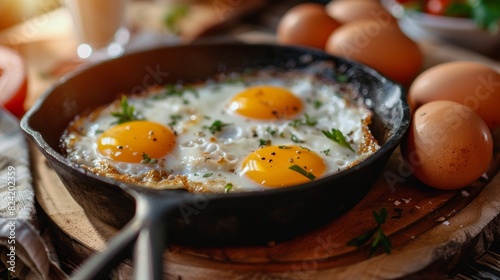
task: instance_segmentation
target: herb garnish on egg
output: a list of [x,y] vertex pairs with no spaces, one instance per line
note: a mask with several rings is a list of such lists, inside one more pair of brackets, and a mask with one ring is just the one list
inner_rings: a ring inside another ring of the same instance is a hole
[[215,120],[210,126],[203,126],[203,128],[208,129],[212,134],[216,134],[214,133],[218,132],[222,131],[223,127],[225,127],[231,125],[230,123],[225,123],[219,120]]
[[139,163],[144,164],[155,164],[159,161],[156,159],[152,159],[148,154],[144,153],[142,153],[142,161]]
[[269,139],[259,139],[259,146],[262,146],[271,145],[271,142],[273,142]]
[[322,130],[322,132],[326,137],[344,147],[349,148],[352,152],[356,152],[355,151],[347,141],[345,137],[341,131],[337,129],[333,128],[332,127],[331,132],[324,130]]
[[128,100],[126,96],[122,96],[120,104],[121,108],[121,112],[113,112],[111,115],[119,119],[115,123],[120,124],[131,121],[140,119],[137,115],[135,111],[135,107],[130,105],[129,106]]
[[306,142],[298,138],[295,134],[291,134],[291,141],[295,142],[296,143],[304,143]]
[[317,121],[313,119],[307,114],[304,115],[305,119],[306,120],[300,119],[296,119],[292,121],[289,125],[295,128],[299,126],[300,125],[315,126],[317,123]]
[[173,126],[177,124],[179,120],[183,119],[182,118],[182,115],[171,115],[170,117],[171,121],[172,122],[168,123],[168,125]]
[[231,183],[227,183],[224,188],[224,192],[227,193],[233,188],[233,184]]
[[317,177],[313,174],[307,171],[303,168],[297,165],[293,165],[288,168],[299,173],[303,175],[312,181]]

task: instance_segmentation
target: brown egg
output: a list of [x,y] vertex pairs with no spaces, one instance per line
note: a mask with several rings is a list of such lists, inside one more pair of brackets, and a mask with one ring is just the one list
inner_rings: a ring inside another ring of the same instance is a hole
[[323,5],[315,3],[304,3],[293,7],[284,14],[277,25],[276,35],[278,43],[283,44],[307,46],[320,49],[324,49],[327,40],[331,33],[340,26],[340,23],[327,15]]
[[479,178],[487,169],[492,159],[493,153],[493,141],[490,131],[482,119],[473,111],[461,104],[450,101],[432,101],[422,106],[416,110],[406,138],[402,143],[401,147],[402,155],[412,169],[414,176],[429,186],[440,189],[455,189],[467,186]]
[[328,3],[325,7],[327,14],[341,23],[346,23],[358,20],[365,19],[370,19],[375,20],[383,24],[397,24],[397,22],[394,18],[378,1],[374,0],[345,0],[341,1],[335,0]]
[[409,86],[414,77],[418,74],[423,64],[423,55],[418,45],[404,34],[398,28],[391,25],[384,25],[374,20],[359,20],[342,25],[336,30],[332,34],[328,39],[325,49],[330,54],[341,56],[358,61],[374,68],[390,78],[406,86]]
[[476,112],[486,123],[492,131],[500,126],[500,73],[482,63],[461,61],[459,62],[450,62],[437,65],[428,69],[420,74],[413,82],[409,90],[408,100],[413,110],[426,103],[435,100],[451,100],[465,105]]

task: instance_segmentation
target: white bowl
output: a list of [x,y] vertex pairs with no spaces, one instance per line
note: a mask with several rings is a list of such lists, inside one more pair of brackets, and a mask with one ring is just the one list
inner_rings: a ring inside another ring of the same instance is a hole
[[395,17],[399,18],[401,28],[412,37],[419,37],[439,39],[470,49],[481,53],[491,55],[500,52],[500,32],[493,34],[481,28],[471,19],[467,18],[463,18],[433,15],[410,10],[405,10],[393,0],[383,0],[383,4]]

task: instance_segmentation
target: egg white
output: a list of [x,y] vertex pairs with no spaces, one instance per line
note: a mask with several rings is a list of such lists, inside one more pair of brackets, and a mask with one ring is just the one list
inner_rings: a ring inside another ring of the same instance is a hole
[[[321,80],[314,75],[296,71],[278,72],[271,70],[261,70],[255,73],[233,73],[220,80],[212,80],[187,86],[180,84],[174,86],[183,94],[166,96],[166,87],[151,88],[144,95],[128,96],[128,102],[143,119],[162,124],[176,133],[176,147],[166,156],[154,164],[116,162],[101,155],[97,148],[97,142],[101,133],[116,124],[116,117],[110,115],[120,109],[118,101],[85,116],[79,116],[63,137],[63,145],[68,159],[97,173],[107,176],[119,174],[121,179],[128,177],[134,182],[153,188],[186,188],[191,191],[214,192],[226,192],[228,183],[232,185],[231,191],[255,191],[269,188],[240,175],[241,161],[249,154],[259,148],[262,141],[270,140],[273,145],[299,145],[309,149],[320,155],[327,167],[326,176],[346,169],[361,161],[376,151],[379,147],[364,129],[371,118],[371,112],[363,105],[348,97],[353,95],[353,90],[334,82]],[[227,106],[233,96],[249,87],[256,85],[272,85],[286,88],[302,101],[303,109],[296,117],[298,125],[293,126],[294,120],[278,119],[271,121],[251,119],[231,112]],[[333,128],[339,129],[345,135],[356,152],[351,151],[326,137],[321,130],[329,131]],[[214,135],[207,129],[217,119],[228,125]],[[317,122],[314,126],[303,125],[306,118]],[[155,171],[162,174],[159,179],[152,175]]]

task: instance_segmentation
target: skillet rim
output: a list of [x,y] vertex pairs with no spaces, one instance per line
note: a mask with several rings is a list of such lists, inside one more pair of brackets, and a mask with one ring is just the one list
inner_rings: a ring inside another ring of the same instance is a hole
[[[329,54],[317,49],[299,46],[281,45],[274,43],[249,43],[231,40],[200,40],[195,42],[160,45],[129,52],[119,57],[84,66],[61,77],[49,87],[44,92],[27,111],[20,121],[20,127],[31,139],[42,153],[51,157],[66,167],[83,175],[92,177],[99,181],[119,187],[137,200],[137,195],[144,193],[161,193],[180,192],[195,195],[203,194],[209,199],[251,197],[278,195],[285,193],[299,192],[305,189],[326,185],[329,181],[334,181],[338,178],[349,176],[354,172],[358,172],[366,166],[370,166],[381,157],[387,154],[390,156],[400,143],[406,133],[411,121],[411,113],[407,97],[407,89],[399,83],[395,82],[371,67],[354,60]],[[84,72],[91,71],[106,64],[112,64],[119,60],[126,59],[130,56],[139,56],[149,52],[161,50],[166,51],[171,48],[182,48],[187,46],[208,47],[224,46],[235,47],[260,47],[285,49],[297,51],[303,55],[316,54],[323,56],[322,60],[329,59],[341,62],[351,68],[359,68],[362,72],[372,76],[383,84],[389,84],[400,91],[399,102],[402,115],[391,135],[387,136],[387,140],[376,152],[354,166],[348,169],[302,184],[278,188],[268,189],[261,191],[256,191],[233,193],[192,193],[182,189],[171,189],[161,190],[144,187],[136,184],[125,182],[102,176],[86,170],[71,162],[58,151],[52,148],[46,141],[41,133],[30,126],[30,119],[39,112],[46,101],[57,88]]]

